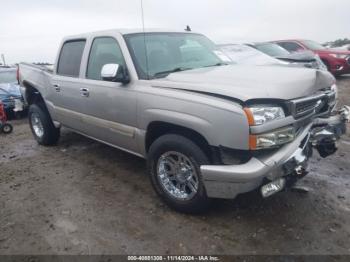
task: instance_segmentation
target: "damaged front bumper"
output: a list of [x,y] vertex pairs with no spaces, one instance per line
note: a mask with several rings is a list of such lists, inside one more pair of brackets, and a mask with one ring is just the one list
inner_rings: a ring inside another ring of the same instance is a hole
[[[329,118],[317,118],[302,130],[293,142],[285,145],[277,151],[271,153],[267,153],[258,157],[252,157],[247,163],[236,165],[205,165],[201,166],[201,171],[207,195],[214,198],[225,198],[230,199],[235,198],[238,194],[251,191],[261,186],[280,179],[281,178],[285,179],[283,185],[294,182],[307,174],[306,170],[308,161],[312,154],[312,147],[316,148],[322,157],[325,157],[336,152],[336,142],[346,131],[346,122],[349,122],[350,108],[345,106]],[[271,189],[276,188],[275,192],[281,191],[280,187],[272,185]]]

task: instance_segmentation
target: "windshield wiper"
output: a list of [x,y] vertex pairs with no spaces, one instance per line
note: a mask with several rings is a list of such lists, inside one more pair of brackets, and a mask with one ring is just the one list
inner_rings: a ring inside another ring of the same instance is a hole
[[171,70],[169,70],[158,72],[152,75],[154,76],[151,77],[156,78],[162,76],[166,76],[170,74],[175,72],[179,72],[192,69],[192,68],[177,67]]
[[210,65],[204,66],[205,67],[212,67],[219,66],[228,65],[228,63],[218,62],[218,63]]

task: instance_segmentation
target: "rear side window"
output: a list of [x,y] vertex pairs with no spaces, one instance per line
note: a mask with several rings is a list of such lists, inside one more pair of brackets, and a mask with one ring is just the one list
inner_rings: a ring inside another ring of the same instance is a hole
[[304,48],[298,44],[294,42],[281,42],[277,44],[281,46],[282,46],[282,47],[291,52],[295,52],[299,51]]
[[65,76],[76,77],[80,76],[79,75],[81,61],[85,45],[86,40],[73,40],[75,41],[71,41],[64,43],[63,47],[62,47],[59,59],[58,64],[57,74]]
[[101,71],[103,66],[107,64],[117,64],[121,65],[125,67],[125,63],[122,52],[118,43],[114,38],[108,37],[99,37],[94,40],[91,49],[88,64],[86,78],[96,80],[101,80]]

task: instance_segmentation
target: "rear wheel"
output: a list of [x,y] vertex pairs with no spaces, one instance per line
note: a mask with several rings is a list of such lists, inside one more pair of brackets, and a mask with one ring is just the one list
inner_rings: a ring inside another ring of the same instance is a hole
[[1,127],[1,131],[5,134],[10,134],[13,130],[13,128],[11,124],[5,123],[7,124],[3,124]]
[[39,144],[44,145],[52,145],[56,144],[60,136],[60,129],[55,127],[49,114],[47,110],[44,105],[31,104],[28,115],[30,127],[35,138]]
[[148,156],[148,165],[152,184],[155,190],[162,199],[171,207],[179,211],[189,213],[197,213],[206,209],[210,205],[210,200],[207,196],[205,190],[200,171],[200,165],[209,164],[209,161],[202,149],[190,140],[182,136],[170,134],[159,138],[151,145]]

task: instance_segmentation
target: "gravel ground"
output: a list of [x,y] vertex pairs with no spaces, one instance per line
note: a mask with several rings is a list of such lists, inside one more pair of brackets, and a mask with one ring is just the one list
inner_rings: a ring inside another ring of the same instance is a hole
[[[350,135],[345,137],[336,154],[326,159],[321,159],[316,153],[310,163],[310,174],[299,183],[310,188],[308,193],[286,191],[264,200],[255,193],[244,194],[232,201],[221,200],[205,215],[193,216],[176,213],[163,204],[153,191],[145,171],[145,162],[141,159],[65,130],[58,146],[45,148],[37,145],[33,139],[26,120],[14,121],[14,133],[8,136],[0,135],[0,254],[204,254],[350,254],[350,170]],[[350,96],[350,76],[339,78],[340,102],[349,104]]]

